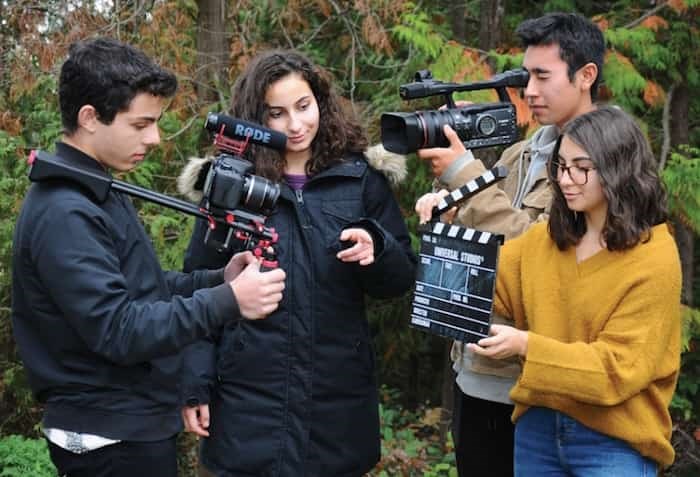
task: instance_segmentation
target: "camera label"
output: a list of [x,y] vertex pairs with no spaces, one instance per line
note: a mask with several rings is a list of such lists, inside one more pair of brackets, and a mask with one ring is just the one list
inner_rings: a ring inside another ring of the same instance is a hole
[[258,142],[265,143],[269,143],[271,139],[271,134],[251,127],[247,127],[241,124],[235,124],[234,135],[242,137],[248,137]]

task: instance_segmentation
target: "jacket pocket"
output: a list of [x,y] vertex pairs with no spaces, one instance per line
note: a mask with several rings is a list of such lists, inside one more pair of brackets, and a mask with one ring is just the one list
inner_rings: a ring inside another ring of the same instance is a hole
[[339,238],[342,230],[349,224],[360,219],[358,208],[359,204],[359,200],[339,200],[333,201],[323,202],[321,206],[321,214],[319,226],[324,238],[324,243],[326,247],[334,250],[340,250],[341,246]]

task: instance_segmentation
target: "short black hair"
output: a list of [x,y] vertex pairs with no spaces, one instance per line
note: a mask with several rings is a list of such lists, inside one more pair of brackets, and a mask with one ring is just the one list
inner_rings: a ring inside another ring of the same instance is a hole
[[572,81],[577,70],[588,63],[594,63],[598,69],[598,75],[590,90],[592,101],[596,99],[599,85],[602,80],[603,66],[606,45],[602,31],[592,21],[578,14],[571,13],[553,12],[540,17],[523,21],[516,29],[516,33],[521,40],[524,47],[558,44],[562,60],[568,64],[568,78]]
[[137,94],[145,92],[162,97],[171,97],[177,89],[177,80],[174,74],[158,66],[143,52],[132,46],[110,38],[97,38],[74,42],[69,48],[68,58],[61,67],[59,82],[59,100],[63,129],[65,134],[76,132],[78,111],[85,105],[92,105],[97,112],[99,120],[105,124],[110,124],[118,112],[126,111]]

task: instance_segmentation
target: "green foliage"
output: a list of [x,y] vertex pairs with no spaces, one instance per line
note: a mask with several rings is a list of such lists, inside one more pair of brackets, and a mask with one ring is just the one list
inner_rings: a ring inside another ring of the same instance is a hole
[[0,313],[0,317],[10,317],[3,313],[9,306],[9,297],[11,250],[12,238],[15,217],[19,210],[21,199],[27,186],[26,173],[27,168],[22,156],[23,142],[19,137],[7,135],[4,131],[0,131],[0,259]]
[[489,52],[489,57],[494,63],[494,68],[496,72],[500,72],[521,67],[523,61],[524,53],[514,54],[501,54],[494,51]]
[[604,65],[605,84],[611,90],[615,101],[625,109],[631,111],[642,108],[644,104],[641,98],[641,95],[646,85],[646,81],[642,75],[638,72],[634,65],[621,56],[614,54],[609,54]]
[[410,2],[405,5],[404,13],[401,16],[399,23],[391,29],[399,41],[405,43],[414,47],[428,58],[434,60],[440,55],[446,42],[445,36],[436,31],[435,26],[430,17],[423,7],[418,7]]
[[58,139],[61,133],[60,116],[56,99],[56,91],[57,87],[56,78],[50,75],[40,75],[29,89],[22,91],[8,107],[19,114],[22,122],[22,136],[26,142],[27,146],[33,149],[48,148]]
[[671,411],[685,421],[697,421],[700,416],[700,352],[700,310],[684,307],[682,317],[683,322],[682,333],[682,344],[681,371],[676,391],[671,402]]
[[678,59],[678,54],[671,51],[665,45],[658,43],[655,32],[647,28],[638,27],[633,29],[623,28],[606,29],[605,37],[610,46],[618,49],[627,53],[634,58],[636,66],[660,72],[664,71],[672,65],[676,63]]
[[11,435],[0,439],[0,477],[56,477],[56,470],[50,459],[46,442],[44,439],[27,439],[18,435]]
[[543,7],[543,12],[556,12],[561,11],[570,12],[576,10],[576,1],[572,0],[547,0]]
[[448,439],[444,446],[440,443],[439,429],[441,409],[420,406],[414,411],[408,410],[400,404],[402,400],[400,391],[383,386],[380,393],[381,398],[380,413],[382,440],[382,460],[368,475],[374,477],[398,476],[403,477],[457,477],[452,440]]
[[700,187],[700,149],[686,146],[681,148],[679,152],[673,152],[661,175],[668,192],[668,198],[670,211],[681,219],[683,223],[700,233]]
[[181,270],[183,263],[183,258],[194,226],[194,218],[186,216],[178,212],[150,203],[140,203],[139,214],[153,243],[162,266],[166,270]]
[[[20,363],[15,361],[7,361],[1,364],[4,371],[0,385],[0,395],[2,399],[3,405],[0,409],[5,417],[0,425],[0,436],[9,430],[17,431],[21,429],[26,435],[37,436],[37,423],[39,419],[39,408],[30,390],[24,369]],[[9,333],[9,329],[2,329],[3,334]],[[7,409],[3,409],[6,405]]]

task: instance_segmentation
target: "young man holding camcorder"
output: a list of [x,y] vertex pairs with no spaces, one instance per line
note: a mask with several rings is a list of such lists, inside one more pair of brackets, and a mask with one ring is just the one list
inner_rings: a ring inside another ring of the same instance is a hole
[[34,394],[44,406],[43,426],[52,459],[62,477],[132,475],[177,476],[175,436],[182,428],[179,407],[180,350],[186,345],[239,318],[258,319],[275,310],[283,292],[285,273],[280,269],[262,273],[251,251],[236,255],[221,270],[186,273],[163,272],[147,235],[129,199],[113,188],[110,171],[125,172],[134,169],[161,140],[157,124],[167,99],[176,92],[176,76],[156,65],[139,50],[111,39],[95,39],[73,44],[60,72],[59,97],[64,134],[53,155],[41,151],[34,159],[31,177],[36,180],[27,193],[15,230],[13,246],[12,315],[13,333]]
[[[605,43],[600,29],[587,19],[576,14],[552,13],[539,18],[524,21],[516,30],[526,49],[522,65],[530,76],[524,93],[531,111],[542,127],[530,139],[517,143],[505,150],[497,164],[508,168],[509,174],[499,187],[485,189],[464,202],[457,211],[454,222],[463,226],[505,235],[506,239],[519,235],[535,222],[547,219],[552,195],[546,176],[546,163],[553,149],[560,130],[568,121],[595,108],[594,103],[602,72]],[[513,408],[508,394],[521,369],[518,362],[497,361],[474,355],[460,342],[455,342],[452,350],[453,368],[458,373],[456,379],[453,430],[458,468],[460,476],[473,475],[508,476],[513,475],[513,425],[510,418]],[[429,162],[437,179],[436,188],[453,190],[485,172],[485,165],[467,150],[456,132],[448,124],[442,123],[450,146],[418,150],[419,157]],[[442,192],[423,195],[416,203],[421,222],[426,222],[442,196]]]

